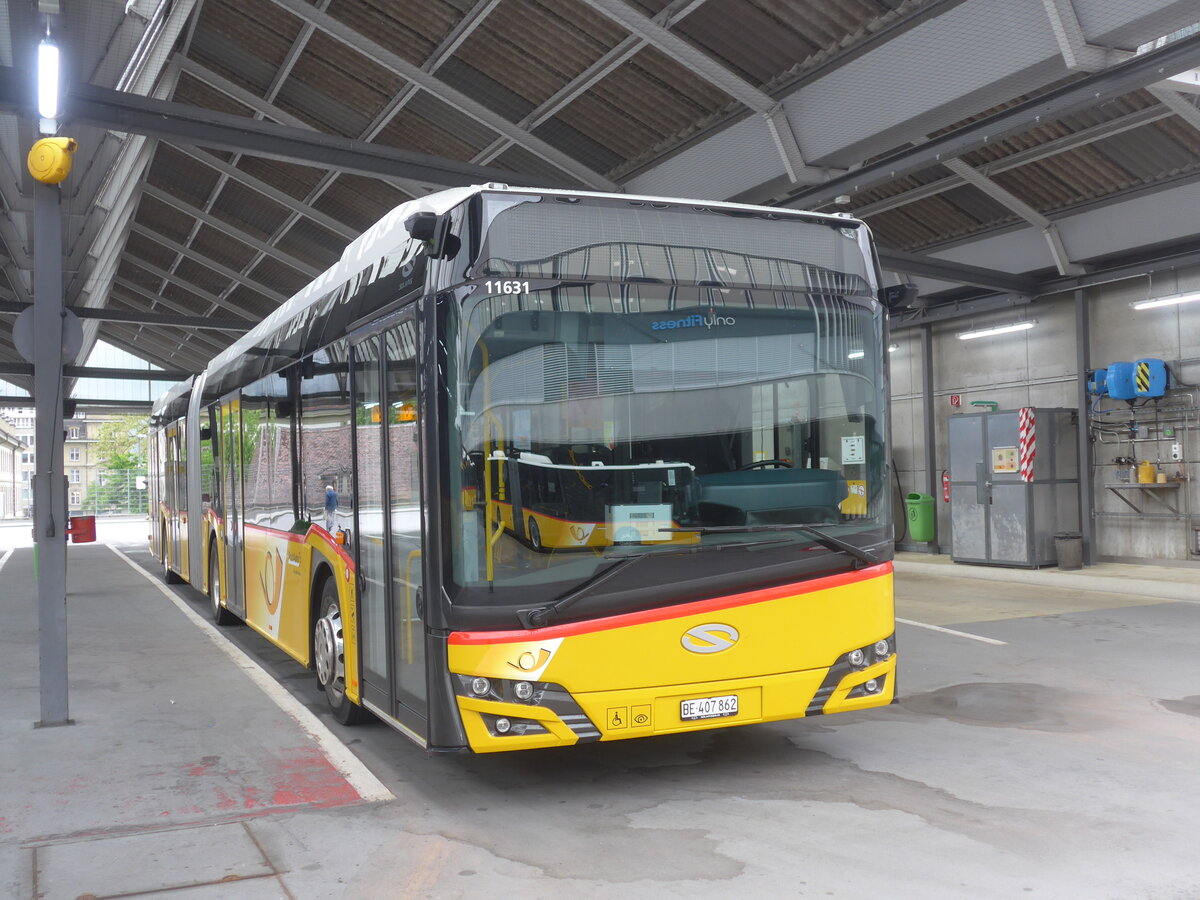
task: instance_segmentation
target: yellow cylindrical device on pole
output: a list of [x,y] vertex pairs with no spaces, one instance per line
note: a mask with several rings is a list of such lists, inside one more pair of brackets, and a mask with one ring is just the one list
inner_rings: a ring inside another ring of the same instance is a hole
[[77,147],[77,142],[73,139],[65,137],[52,137],[39,140],[35,143],[28,154],[27,163],[30,173],[37,181],[47,184],[59,184],[69,175],[72,165],[73,153]]

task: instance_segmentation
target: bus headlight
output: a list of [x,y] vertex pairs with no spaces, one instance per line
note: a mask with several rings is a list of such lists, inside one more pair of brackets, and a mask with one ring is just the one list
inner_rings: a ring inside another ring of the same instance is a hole
[[471,689],[474,694],[481,697],[489,694],[491,690],[491,683],[487,678],[481,677],[474,677],[471,682]]
[[855,649],[848,654],[848,660],[853,667],[860,667],[865,663],[866,655],[862,649]]
[[527,681],[517,681],[514,685],[514,695],[519,699],[523,701],[528,701],[533,695],[534,691],[534,687],[532,683]]

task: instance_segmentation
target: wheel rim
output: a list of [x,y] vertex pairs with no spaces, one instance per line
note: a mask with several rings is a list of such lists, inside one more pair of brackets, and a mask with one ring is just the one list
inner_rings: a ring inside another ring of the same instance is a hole
[[318,679],[334,701],[339,702],[344,694],[345,678],[343,647],[343,633],[339,605],[333,601],[327,605],[325,612],[317,622],[314,631],[314,653]]
[[530,516],[528,523],[530,541],[534,549],[540,550],[542,546],[540,536],[540,530],[534,518]]

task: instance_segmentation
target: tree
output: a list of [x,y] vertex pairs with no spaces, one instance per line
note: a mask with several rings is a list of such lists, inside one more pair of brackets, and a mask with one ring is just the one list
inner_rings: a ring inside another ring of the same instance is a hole
[[100,424],[96,434],[97,443],[96,448],[98,461],[105,471],[145,470],[147,463],[146,458],[149,422],[145,417],[136,415],[124,415]]
[[138,488],[138,476],[145,476],[147,465],[147,446],[149,422],[144,416],[126,415],[101,423],[96,431],[96,457],[101,469],[97,482],[91,487],[85,506],[96,511],[131,511],[145,508],[147,500],[146,488]]

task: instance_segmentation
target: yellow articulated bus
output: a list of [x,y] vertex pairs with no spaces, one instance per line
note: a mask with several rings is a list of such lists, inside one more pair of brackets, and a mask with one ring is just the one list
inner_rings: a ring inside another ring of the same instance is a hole
[[486,752],[573,745],[788,719],[882,706],[895,700],[896,677],[886,393],[887,320],[868,227],[851,218],[726,203],[490,186],[446,190],[397,208],[349,246],[339,261],[153,408],[152,545],[168,581],[185,580],[208,596],[217,623],[243,622],[314,671],[335,717],[346,724],[373,714],[429,749]]

